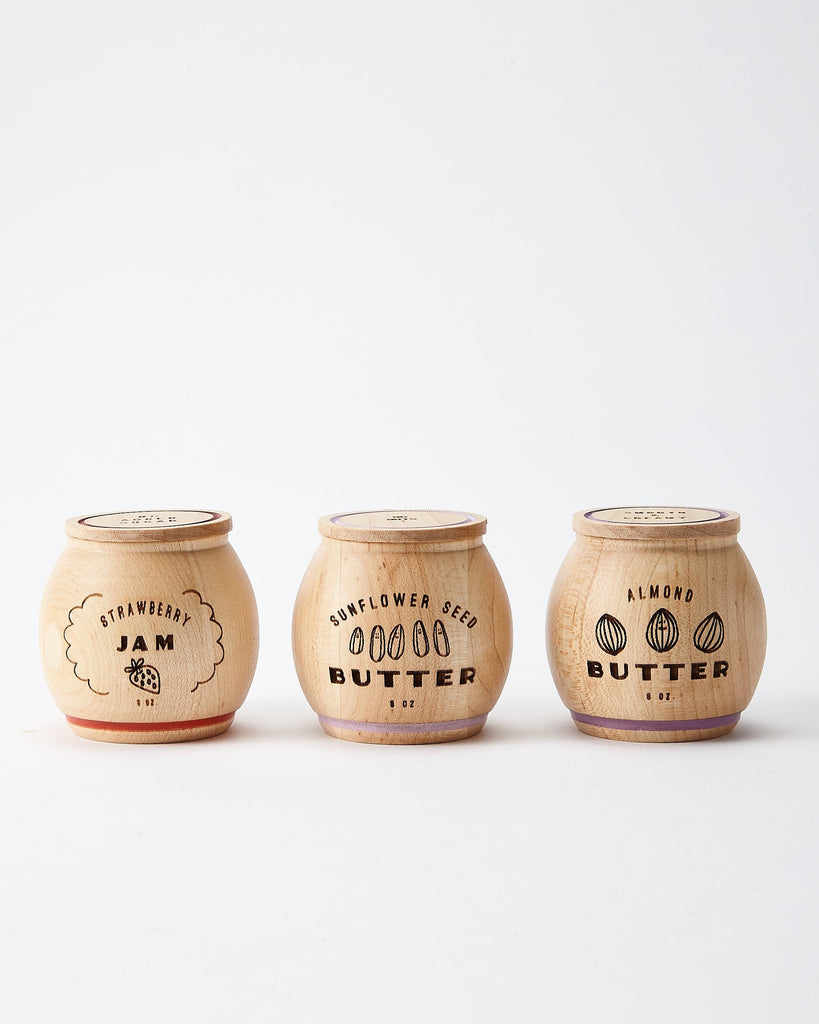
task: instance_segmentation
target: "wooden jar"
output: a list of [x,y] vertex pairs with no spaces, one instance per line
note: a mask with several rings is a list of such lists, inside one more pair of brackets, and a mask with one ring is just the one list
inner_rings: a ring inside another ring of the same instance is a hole
[[605,738],[648,742],[707,739],[731,733],[752,697],[762,670],[766,641],[765,607],[757,579],[737,540],[741,520],[736,513],[713,509],[644,507],[594,509],[577,513],[572,521],[577,537],[558,574],[550,595],[547,618],[547,646],[551,670],[560,695],[580,731]]
[[52,695],[74,732],[84,737],[115,742],[165,742],[209,737],[228,729],[251,684],[258,653],[258,619],[254,596],[247,576],[227,537],[232,525],[231,516],[220,512],[183,510],[108,514],[72,519],[66,523],[67,544],[46,586],[39,620],[42,665]]
[[332,736],[361,742],[391,744],[427,743],[461,739],[479,733],[498,698],[508,673],[512,646],[511,615],[506,591],[495,565],[481,538],[486,529],[486,517],[461,512],[408,510],[355,513],[325,517],[318,522],[322,540],[299,589],[293,616],[293,653],[299,681],[324,730]]

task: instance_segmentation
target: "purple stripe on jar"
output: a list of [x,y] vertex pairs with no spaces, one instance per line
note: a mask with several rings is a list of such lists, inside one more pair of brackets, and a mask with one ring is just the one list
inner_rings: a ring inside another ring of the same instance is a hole
[[676,731],[703,730],[722,727],[730,725],[736,725],[740,718],[740,713],[712,718],[693,720],[665,721],[637,720],[626,720],[597,717],[577,712],[571,711],[572,718],[577,722],[606,729],[629,731]]
[[384,723],[343,720],[322,715],[318,715],[319,721],[334,728],[351,730],[368,733],[417,734],[454,731],[482,725],[486,722],[487,714],[466,719],[441,722],[421,723]]

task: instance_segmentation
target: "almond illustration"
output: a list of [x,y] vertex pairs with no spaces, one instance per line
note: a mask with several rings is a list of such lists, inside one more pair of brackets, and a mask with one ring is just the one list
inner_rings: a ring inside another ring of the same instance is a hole
[[603,651],[612,656],[619,654],[625,648],[627,641],[627,633],[621,622],[612,615],[605,613],[598,620],[595,630],[595,636],[598,644]]
[[660,608],[654,613],[649,621],[646,632],[646,640],[653,650],[659,653],[669,652],[676,644],[679,638],[679,628],[675,618],[666,608]]
[[693,640],[697,649],[707,654],[713,653],[722,646],[724,639],[724,624],[718,612],[712,612],[701,621],[695,630]]

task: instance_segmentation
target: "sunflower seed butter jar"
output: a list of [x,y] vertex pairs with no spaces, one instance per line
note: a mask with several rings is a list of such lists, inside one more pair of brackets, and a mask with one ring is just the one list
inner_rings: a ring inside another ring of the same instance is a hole
[[585,510],[574,515],[575,541],[559,571],[550,594],[546,627],[548,656],[555,685],[579,730],[608,739],[659,742],[715,738],[731,732],[751,699],[762,671],[766,642],[766,614],[759,583],[737,540],[741,517],[735,512],[707,508],[634,506]]
[[229,514],[215,511],[169,510],[104,514],[71,519],[66,522],[67,543],[46,585],[40,613],[40,651],[44,673],[53,698],[74,732],[83,737],[114,742],[151,743],[205,738],[228,730],[249,689],[257,662],[259,631],[256,604],[250,582],[227,536],[233,524]]
[[332,736],[353,741],[382,744],[418,744],[462,739],[480,732],[500,694],[509,669],[512,647],[511,611],[503,582],[483,540],[487,521],[483,515],[451,511],[387,510],[326,516],[318,522],[322,541],[306,572],[295,602],[292,631],[294,661],[301,686],[323,729]]

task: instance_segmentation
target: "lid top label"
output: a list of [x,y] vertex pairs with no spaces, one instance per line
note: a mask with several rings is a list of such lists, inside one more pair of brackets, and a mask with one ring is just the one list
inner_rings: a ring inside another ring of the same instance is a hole
[[679,524],[683,525],[712,522],[728,518],[727,514],[722,510],[690,507],[646,506],[597,509],[585,513],[585,518],[602,523],[623,524],[630,524],[666,526]]
[[331,517],[331,522],[336,525],[348,528],[367,530],[414,530],[445,527],[452,527],[470,524],[476,522],[478,517],[460,512],[421,510],[385,510],[343,514]]
[[79,520],[80,525],[102,529],[135,530],[165,529],[209,523],[219,518],[219,514],[214,512],[187,510],[158,510],[115,513],[90,516]]

